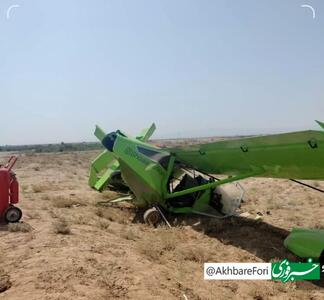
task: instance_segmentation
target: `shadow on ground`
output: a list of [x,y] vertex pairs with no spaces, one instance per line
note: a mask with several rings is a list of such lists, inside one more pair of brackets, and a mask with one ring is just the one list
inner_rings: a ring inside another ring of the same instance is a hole
[[258,221],[251,219],[240,217],[233,217],[222,220],[213,220],[205,218],[201,220],[200,224],[193,226],[194,229],[203,232],[210,237],[220,240],[223,244],[230,245],[243,249],[249,252],[267,262],[276,259],[280,260],[286,258],[293,260],[294,258],[288,250],[284,247],[283,242],[290,232],[283,229],[269,224],[259,220]]
[[[252,219],[241,217],[234,217],[218,220],[202,217],[194,217],[190,218],[182,217],[173,219],[173,225],[189,225],[195,230],[203,233],[222,242],[224,245],[231,245],[249,252],[266,262],[279,261],[286,258],[292,261],[301,261],[301,259],[295,256],[284,247],[284,239],[288,236],[290,232],[284,229],[269,224],[259,220],[257,221]],[[324,287],[324,278],[323,275],[320,281],[308,281],[298,282],[298,288],[303,289],[308,289],[315,285],[320,287]]]

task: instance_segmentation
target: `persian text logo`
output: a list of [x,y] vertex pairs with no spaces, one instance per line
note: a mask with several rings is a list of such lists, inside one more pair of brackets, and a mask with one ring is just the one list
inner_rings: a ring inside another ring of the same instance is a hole
[[279,262],[272,263],[272,270],[271,272],[272,280],[279,280],[285,283],[289,281],[306,280],[320,280],[320,263],[313,263],[310,258],[307,263],[293,263],[285,259],[283,261]]

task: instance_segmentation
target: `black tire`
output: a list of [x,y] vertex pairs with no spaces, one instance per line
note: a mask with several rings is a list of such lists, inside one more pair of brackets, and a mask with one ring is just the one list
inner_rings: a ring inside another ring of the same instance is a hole
[[154,207],[145,211],[143,218],[145,223],[150,225],[157,226],[162,220],[162,218],[160,212]]
[[22,216],[22,212],[19,208],[14,206],[10,206],[6,211],[4,215],[5,221],[8,223],[15,223],[19,222]]

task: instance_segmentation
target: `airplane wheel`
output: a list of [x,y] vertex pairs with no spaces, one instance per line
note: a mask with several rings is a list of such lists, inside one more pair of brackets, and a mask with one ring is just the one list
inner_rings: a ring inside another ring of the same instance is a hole
[[145,223],[151,225],[156,226],[162,219],[160,214],[158,210],[154,207],[145,211],[143,218]]
[[7,223],[15,223],[19,222],[22,216],[22,212],[18,207],[12,206],[6,210],[6,211],[4,216]]

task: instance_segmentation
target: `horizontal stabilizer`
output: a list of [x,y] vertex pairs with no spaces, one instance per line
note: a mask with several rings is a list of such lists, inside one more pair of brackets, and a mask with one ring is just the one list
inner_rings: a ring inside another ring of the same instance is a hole
[[[89,186],[99,191],[101,191],[106,183],[107,182],[114,171],[118,170],[119,166],[119,165],[118,161],[114,158],[113,154],[106,150],[103,152],[98,156],[96,158],[91,164],[90,174],[89,179]],[[103,174],[102,173],[104,174],[100,176],[99,174]]]
[[101,142],[104,138],[106,135],[104,131],[97,125],[96,126],[94,134],[99,140]]
[[324,128],[324,123],[317,120],[315,121],[320,125],[323,130]]
[[156,126],[153,122],[152,124],[149,128],[143,129],[140,133],[136,138],[137,139],[143,142],[147,142],[149,139],[153,134],[156,129]]

